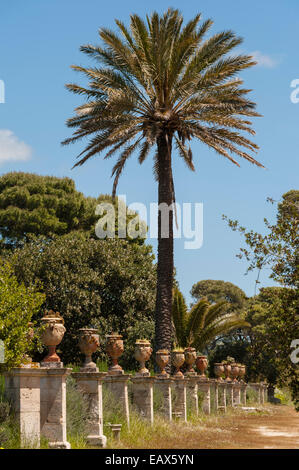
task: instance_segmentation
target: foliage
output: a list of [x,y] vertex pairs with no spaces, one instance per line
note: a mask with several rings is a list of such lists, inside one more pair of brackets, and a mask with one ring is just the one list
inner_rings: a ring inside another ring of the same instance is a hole
[[[155,177],[158,182],[158,203],[171,207],[175,199],[172,165],[172,147],[176,147],[178,154],[190,170],[195,170],[192,153],[189,143],[194,137],[235,164],[240,165],[231,155],[236,155],[260,167],[264,166],[250,155],[258,151],[258,146],[243,134],[254,134],[249,118],[260,115],[255,111],[255,103],[248,99],[249,90],[241,88],[243,81],[235,76],[256,64],[250,55],[227,56],[233,49],[241,44],[242,40],[229,30],[214,35],[207,39],[205,35],[213,24],[211,20],[202,21],[200,13],[184,25],[183,17],[178,10],[170,8],[163,14],[154,13],[144,21],[136,14],[131,15],[130,30],[120,21],[116,20],[118,33],[103,27],[98,32],[104,46],[83,45],[81,51],[97,62],[95,67],[72,66],[74,70],[83,74],[88,81],[87,85],[68,84],[67,89],[83,97],[86,101],[75,109],[75,115],[67,121],[68,127],[74,130],[72,137],[65,139],[63,143],[68,145],[87,137],[88,141],[74,166],[82,165],[91,158],[105,151],[105,159],[119,153],[112,170],[113,184],[112,195],[116,194],[118,182],[128,160],[136,152],[139,163],[143,163],[153,149],[153,164]],[[158,220],[158,256],[155,334],[156,349],[170,348],[172,335],[171,320],[173,277],[173,214],[171,209],[164,220],[169,229],[169,237],[162,235],[161,211]]]
[[177,342],[182,347],[186,347],[190,346],[195,347],[197,351],[201,351],[213,340],[219,335],[241,327],[248,328],[250,325],[239,315],[227,311],[227,302],[221,301],[211,305],[206,297],[200,300],[188,312],[184,297],[177,288],[174,292],[173,311],[173,320],[175,328]]
[[20,364],[25,355],[31,347],[32,341],[28,335],[28,324],[32,318],[36,315],[45,299],[44,295],[38,292],[34,283],[30,282],[26,285],[18,281],[10,264],[0,259],[0,340],[4,341],[5,355],[5,366],[9,368]]
[[[63,178],[51,176],[44,176],[30,173],[12,172],[0,176],[0,224],[1,246],[7,248],[13,248],[22,244],[35,236],[51,237],[55,234],[61,235],[74,231],[85,231],[95,238],[95,227],[99,217],[95,212],[97,204],[104,203],[110,203],[114,205],[115,211],[115,235],[118,236],[118,210],[119,204],[125,205],[123,201],[117,199],[113,200],[110,195],[101,195],[97,198],[86,197],[80,192],[76,190],[74,181],[70,178]],[[138,216],[135,212],[126,213],[126,223]],[[140,237],[135,239],[127,236],[129,240],[142,244],[144,240]]]
[[202,280],[193,285],[191,290],[191,294],[197,301],[206,296],[209,302],[216,302],[225,301],[229,303],[228,305],[229,311],[236,311],[240,312],[244,309],[246,302],[246,296],[243,290],[237,286],[232,283],[219,280]]
[[[238,231],[244,235],[248,248],[241,248],[238,257],[246,259],[249,263],[248,271],[255,269],[259,271],[266,266],[270,266],[272,270],[270,277],[284,286],[299,288],[299,282],[299,190],[292,190],[282,195],[282,199],[277,206],[277,215],[275,224],[270,224],[266,217],[264,221],[269,233],[266,235],[262,235],[252,230],[248,231],[236,221],[231,220],[224,216],[223,217],[234,231]],[[275,202],[269,198],[271,203]]]
[[[125,336],[125,353],[120,362],[129,367],[131,349],[127,349],[127,339],[133,343],[138,337],[151,335],[153,318],[154,304],[155,268],[150,246],[131,244],[124,240],[98,240],[90,239],[87,234],[74,232],[68,235],[56,237],[51,241],[39,239],[26,244],[21,248],[15,250],[8,257],[18,279],[28,285],[37,281],[41,282],[46,298],[43,304],[44,309],[52,309],[60,312],[65,321],[66,333],[59,348],[64,363],[71,363],[80,361],[78,345],[78,330],[83,327],[92,326],[99,329],[101,344],[104,335],[116,330]],[[34,319],[38,320],[43,313],[35,311]]]
[[78,439],[83,440],[87,437],[88,433],[88,423],[87,419],[88,413],[88,406],[89,408],[88,400],[82,393],[81,391],[77,389],[75,381],[72,377],[68,377],[66,385],[66,403],[67,429],[68,439],[70,438],[73,440]]
[[277,287],[262,288],[259,295],[251,300],[246,317],[252,326],[250,333],[251,341],[251,346],[249,349],[249,360],[256,377],[261,378],[265,375],[269,382],[273,384],[288,385],[292,392],[292,397],[299,410],[298,370],[298,366],[292,363],[290,359],[291,348],[290,348],[292,340],[299,337],[299,323],[298,319],[299,303],[299,295],[297,290]]

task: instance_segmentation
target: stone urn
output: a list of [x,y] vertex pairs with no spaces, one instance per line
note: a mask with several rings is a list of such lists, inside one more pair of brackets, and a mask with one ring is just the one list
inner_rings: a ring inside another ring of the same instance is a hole
[[223,380],[222,376],[224,373],[224,364],[222,363],[214,363],[214,372],[216,376],[218,381],[222,381]]
[[152,349],[149,341],[145,339],[146,340],[137,340],[135,344],[135,348],[134,355],[135,359],[140,363],[140,368],[137,374],[145,376],[149,376],[150,374],[149,370],[145,367],[145,362],[149,360],[153,350]]
[[175,377],[184,377],[183,373],[180,371],[180,367],[184,364],[185,360],[184,350],[173,350],[172,353],[172,363],[175,368],[174,378]]
[[196,349],[192,347],[188,347],[184,349],[185,364],[186,362],[187,366],[186,374],[191,375],[189,374],[194,375],[196,374],[194,369],[193,366],[196,360]]
[[239,368],[238,364],[234,363],[235,364],[231,364],[231,375],[233,380],[231,381],[236,382],[237,382],[237,378],[239,374]]
[[82,328],[78,331],[80,332],[79,341],[79,346],[80,350],[85,356],[83,367],[80,369],[82,372],[87,371],[93,372],[98,372],[98,369],[96,365],[92,360],[92,355],[98,348],[100,344],[99,340],[99,336],[96,329],[90,328]]
[[48,355],[43,359],[43,362],[62,362],[56,352],[56,347],[60,344],[62,340],[66,330],[64,326],[64,321],[58,312],[54,312],[50,310],[41,320],[42,328],[41,336],[41,340],[44,345],[48,347],[49,351]]
[[239,367],[239,375],[240,381],[244,383],[244,379],[246,372],[246,366],[242,364],[240,364]]
[[208,362],[207,357],[208,356],[200,355],[196,357],[196,366],[200,373],[201,374],[199,374],[201,378],[206,378],[205,373],[206,370],[208,366]]
[[161,349],[157,351],[156,352],[156,362],[158,366],[160,369],[160,375],[166,377],[170,376],[169,375],[166,371],[165,368],[169,362],[170,358],[170,355],[168,350],[166,349]]
[[224,365],[225,381],[227,382],[231,382],[231,364],[229,363],[227,363],[225,364]]
[[117,333],[113,333],[110,335],[106,335],[106,351],[112,361],[112,365],[109,367],[108,374],[113,375],[123,374],[124,372],[122,368],[118,363],[118,358],[123,354],[124,348],[122,337],[123,336]]

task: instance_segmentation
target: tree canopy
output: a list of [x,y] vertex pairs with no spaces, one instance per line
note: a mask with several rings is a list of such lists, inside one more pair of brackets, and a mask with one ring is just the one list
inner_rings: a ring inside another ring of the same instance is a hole
[[6,254],[18,280],[28,286],[35,282],[40,283],[40,288],[46,297],[39,313],[35,312],[34,319],[39,319],[45,309],[52,309],[60,312],[64,319],[67,331],[60,347],[62,359],[65,363],[79,361],[78,336],[79,328],[90,326],[98,328],[102,341],[105,335],[117,330],[123,335],[126,342],[124,364],[132,365],[134,342],[140,336],[153,338],[156,271],[150,246],[136,244],[118,239],[105,240],[91,239],[86,233],[74,232],[63,236],[55,236],[52,240],[36,239],[15,250]]
[[232,283],[221,280],[202,280],[193,285],[191,290],[191,294],[197,301],[206,296],[210,302],[215,302],[226,301],[230,310],[235,310],[242,311],[245,305],[246,301],[246,295],[242,289]]
[[[118,205],[124,202],[108,195],[100,195],[96,198],[84,196],[81,192],[76,190],[74,181],[70,178],[38,175],[30,173],[12,172],[0,176],[0,234],[2,238],[1,243],[4,247],[14,247],[25,242],[34,236],[50,237],[54,235],[63,235],[75,231],[86,232],[96,239],[95,228],[100,216],[95,213],[98,204],[107,202],[114,205],[115,211],[115,235],[118,236]],[[133,220],[137,215],[134,211],[126,212],[125,224]],[[127,239],[133,242],[143,243],[144,238],[130,238],[127,233]]]
[[31,341],[28,335],[28,324],[38,313],[45,299],[44,295],[38,292],[37,288],[31,282],[26,286],[18,281],[11,266],[6,262],[0,259],[0,340],[4,342],[5,364],[8,368],[19,365],[30,347]]

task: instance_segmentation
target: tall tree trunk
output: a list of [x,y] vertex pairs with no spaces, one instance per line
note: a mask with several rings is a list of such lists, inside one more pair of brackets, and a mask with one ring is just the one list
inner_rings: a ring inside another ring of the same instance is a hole
[[[172,304],[173,272],[174,265],[173,256],[173,209],[164,212],[164,218],[166,214],[166,220],[162,221],[163,211],[159,210],[158,217],[158,254],[157,277],[156,303],[155,322],[155,350],[162,349],[171,349],[171,343],[173,330],[172,323]],[[164,204],[170,208],[173,201],[171,157],[171,136],[165,133],[160,136],[157,143],[158,149],[158,204]],[[169,235],[165,237],[163,230],[168,225]]]

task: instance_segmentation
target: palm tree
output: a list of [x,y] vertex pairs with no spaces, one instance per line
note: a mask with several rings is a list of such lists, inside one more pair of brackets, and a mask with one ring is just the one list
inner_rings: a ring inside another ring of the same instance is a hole
[[[144,21],[137,15],[131,15],[130,29],[117,19],[118,34],[106,28],[100,29],[99,34],[104,46],[84,45],[80,50],[94,59],[98,65],[93,67],[72,66],[74,70],[81,72],[90,80],[86,87],[75,84],[67,84],[69,90],[84,97],[87,101],[76,109],[76,115],[67,121],[68,127],[75,129],[72,137],[64,140],[63,144],[73,143],[83,138],[88,138],[88,142],[74,166],[79,166],[105,150],[105,159],[119,152],[112,174],[114,180],[112,193],[115,195],[120,176],[130,156],[138,151],[138,160],[141,165],[153,149],[154,174],[158,184],[158,204],[171,207],[175,199],[172,169],[173,145],[190,170],[195,171],[192,152],[188,142],[195,137],[238,166],[233,153],[256,165],[263,167],[248,152],[257,152],[258,146],[243,135],[243,131],[255,134],[247,117],[260,116],[255,110],[255,104],[246,97],[249,90],[241,88],[243,81],[235,75],[255,64],[251,56],[247,55],[226,56],[233,48],[240,45],[242,40],[229,30],[218,33],[207,39],[203,38],[213,23],[209,19],[201,23],[200,13],[183,26],[183,18],[178,10],[170,9],[161,16],[155,12]],[[173,211],[169,210],[166,217],[158,215],[158,256],[157,275],[155,348],[170,348],[172,329],[171,315],[174,262],[173,257]],[[168,234],[161,232],[166,225],[169,229]]]
[[250,327],[250,324],[243,319],[236,313],[232,313],[228,312],[229,302],[222,301],[212,304],[205,298],[198,301],[188,312],[185,300],[179,289],[175,288],[173,298],[173,310],[172,310],[175,333],[175,338],[176,342],[179,347],[193,347],[198,351],[203,351],[206,346],[218,337],[231,331],[237,329]]

